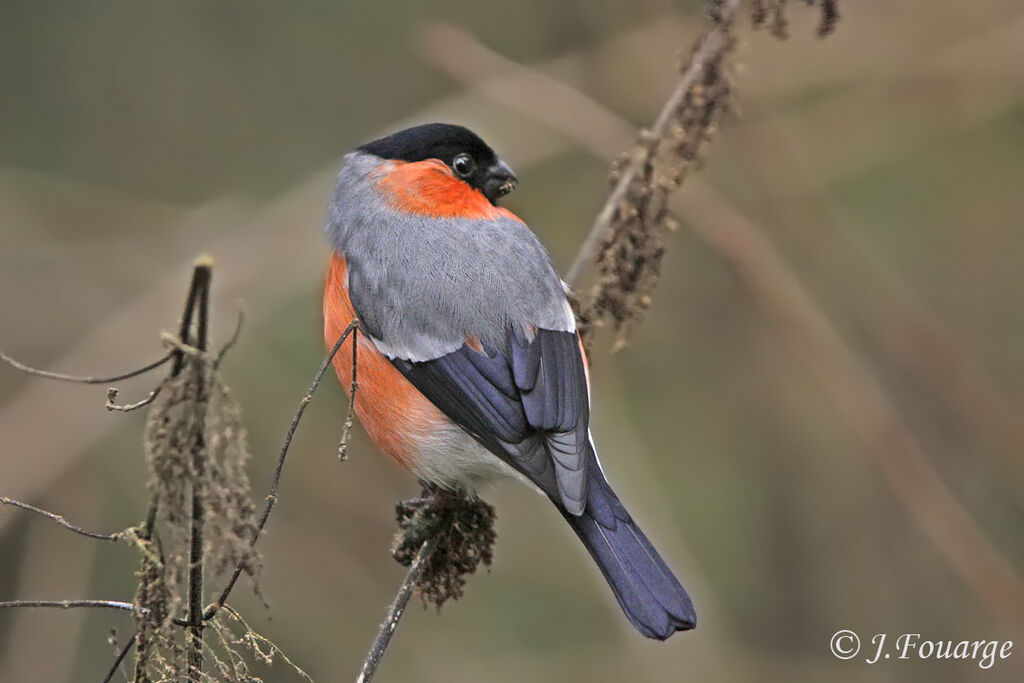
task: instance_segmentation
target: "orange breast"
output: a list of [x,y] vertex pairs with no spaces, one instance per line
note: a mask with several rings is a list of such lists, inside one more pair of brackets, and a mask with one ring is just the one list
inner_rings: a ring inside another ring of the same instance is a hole
[[405,162],[387,161],[377,169],[381,174],[378,185],[382,195],[387,198],[394,208],[410,213],[434,217],[450,217],[480,219],[509,218],[520,220],[507,209],[495,206],[478,190],[454,176],[449,168],[439,159],[429,159],[418,162]]
[[[431,403],[378,351],[372,341],[360,333],[357,352],[358,385],[355,401],[355,412],[366,431],[379,447],[405,467],[409,467],[417,456],[418,446],[448,419]],[[347,265],[344,257],[335,253],[329,270],[324,296],[325,343],[331,349],[355,315],[347,289]],[[352,373],[352,341],[350,336],[333,359],[335,370],[346,392],[350,393]]]

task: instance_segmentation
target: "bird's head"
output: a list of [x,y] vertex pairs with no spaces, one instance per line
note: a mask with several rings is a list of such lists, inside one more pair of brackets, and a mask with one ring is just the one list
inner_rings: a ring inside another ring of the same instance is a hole
[[357,150],[388,160],[414,162],[436,159],[445,164],[455,177],[481,192],[492,204],[497,205],[497,200],[514,190],[517,179],[512,171],[479,136],[463,126],[443,123],[430,123],[406,129],[360,146]]

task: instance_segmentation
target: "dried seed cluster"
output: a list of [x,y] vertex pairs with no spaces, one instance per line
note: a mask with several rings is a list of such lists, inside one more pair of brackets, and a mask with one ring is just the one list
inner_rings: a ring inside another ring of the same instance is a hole
[[[788,35],[788,27],[789,23],[785,13],[787,0],[751,0],[751,18],[755,27],[768,26],[774,36],[780,39],[786,39]],[[804,0],[808,6],[819,6],[821,10],[821,17],[817,32],[820,37],[826,36],[833,32],[839,19],[838,0]]]
[[[188,589],[192,497],[197,494],[203,508],[203,558],[210,577],[225,574],[240,564],[254,581],[260,569],[260,556],[251,546],[258,524],[245,468],[250,456],[240,408],[220,378],[212,359],[194,352],[186,355],[178,373],[166,379],[149,412],[144,433],[144,450],[150,470],[148,490],[158,517],[133,531],[133,541],[142,554],[137,594],[136,683],[154,683],[185,680],[188,634],[172,619],[183,612]],[[249,628],[236,635],[222,615],[226,607],[207,624],[217,634],[217,642],[204,644],[204,650],[213,665],[202,672],[202,681],[258,682],[249,671],[242,653],[244,648],[265,660],[278,650]],[[235,614],[232,624],[245,623]]]
[[185,651],[179,632],[172,622],[172,618],[184,602],[180,596],[172,593],[165,578],[165,559],[158,541],[135,536],[133,540],[143,555],[137,575],[138,583],[134,604],[148,612],[139,611],[135,613],[136,631],[136,667],[134,679],[135,683],[147,683],[167,680],[176,681],[183,679],[182,664],[185,660]]
[[493,545],[496,539],[494,524],[496,517],[494,507],[475,496],[424,488],[424,498],[409,504],[400,504],[395,508],[399,530],[394,539],[391,555],[403,566],[410,566],[424,541],[437,535],[437,544],[417,582],[416,591],[426,603],[432,604],[438,608],[449,599],[457,599],[462,596],[467,576],[475,573],[481,563],[489,567],[493,558]]
[[643,318],[650,306],[652,294],[659,280],[661,262],[665,251],[665,237],[677,227],[668,210],[668,199],[694,165],[699,165],[724,113],[728,108],[732,84],[732,72],[728,60],[735,47],[735,39],[726,25],[725,36],[718,49],[705,60],[701,74],[673,112],[663,135],[657,136],[645,131],[640,134],[637,146],[614,165],[611,176],[612,185],[617,184],[626,168],[635,164],[638,168],[613,214],[609,226],[600,244],[597,258],[598,280],[579,314],[581,331],[588,342],[594,329],[608,317],[612,321],[616,335],[615,349],[625,345],[632,330]]
[[[144,447],[151,473],[148,485],[170,543],[183,550],[189,537],[191,498],[193,491],[199,492],[205,511],[204,553],[213,574],[223,573],[241,562],[249,576],[256,576],[260,565],[259,555],[250,546],[256,527],[256,513],[245,468],[250,456],[239,406],[208,362],[198,357],[187,360],[178,376],[169,378],[149,413],[144,438]],[[167,566],[169,581],[175,589],[187,579],[187,559],[182,555],[173,557]]]

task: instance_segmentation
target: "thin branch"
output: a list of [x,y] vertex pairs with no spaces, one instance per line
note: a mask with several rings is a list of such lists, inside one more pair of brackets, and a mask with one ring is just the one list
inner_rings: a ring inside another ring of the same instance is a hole
[[[184,311],[176,338],[183,345],[189,344],[193,316],[196,308],[196,303],[201,294],[204,279],[208,285],[210,270],[212,266],[212,258],[207,255],[202,255],[195,260],[193,273],[185,303]],[[171,373],[172,377],[178,376],[183,366],[185,354],[181,347],[176,347],[172,353],[174,360]]]
[[[201,295],[203,286],[202,279],[206,277],[206,288],[209,280],[208,274],[213,260],[205,255],[197,259],[179,331],[178,344],[159,359],[140,368],[113,376],[98,377],[86,376],[77,376],[36,369],[22,363],[0,351],[0,359],[18,370],[31,375],[62,381],[86,384],[105,384],[135,377],[155,369],[174,359],[170,376],[175,376],[180,372],[188,344],[192,318],[197,299]],[[146,397],[136,402],[125,404],[115,403],[120,391],[113,387],[108,389],[105,406],[108,411],[130,412],[149,405],[156,399],[163,387],[161,382]],[[221,351],[214,366],[219,365],[222,356],[237,339],[242,323],[241,313],[233,336]]]
[[60,373],[33,368],[22,363],[0,351],[0,359],[12,367],[24,373],[31,375],[59,381],[84,384],[105,384],[135,377],[144,374],[161,366],[171,359],[174,352],[169,352],[159,359],[137,369],[115,375],[98,377],[92,376],[78,376]]
[[350,433],[354,423],[354,406],[358,384],[357,374],[358,358],[358,326],[351,331],[353,336],[352,343],[352,365],[351,380],[349,396],[349,403],[338,449],[338,454],[339,460],[344,461],[347,459],[347,450]]
[[365,660],[356,683],[368,683],[372,680],[411,597],[419,579],[430,557],[436,549],[441,535],[434,533],[420,547],[394,599]]
[[[726,0],[719,9],[717,22],[708,29],[690,58],[673,91],[659,113],[650,131],[650,138],[655,139],[663,138],[668,133],[667,129],[675,114],[705,68],[728,43],[728,31],[734,15],[744,0]],[[617,212],[631,185],[641,171],[646,160],[643,155],[633,155],[628,164],[622,171],[615,186],[598,214],[567,273],[565,280],[570,286],[575,286],[586,264],[592,260],[598,240],[608,231]]]
[[20,501],[6,497],[0,497],[0,504],[13,506],[33,513],[46,518],[71,531],[78,534],[89,538],[106,541],[117,541],[125,535],[123,531],[110,534],[106,534],[90,531],[69,522],[62,516]]
[[[213,619],[211,624],[221,644],[222,648],[226,654],[227,664],[231,667],[231,681],[239,680],[240,677],[238,669],[238,658],[231,645],[231,639],[234,637],[226,626],[221,623],[219,619]],[[223,610],[227,611],[232,608],[226,606]]]
[[[315,392],[341,346],[358,325],[358,319],[353,319],[345,329],[335,344],[322,361],[307,392],[301,401],[287,432],[281,449],[264,509],[249,547],[254,547],[260,537],[278,497],[278,492],[284,464],[295,432],[302,417]],[[244,560],[240,560],[227,584],[216,601],[207,608],[202,616],[204,620],[210,620],[225,603],[244,570]]]
[[228,341],[221,347],[213,364],[213,371],[218,370],[226,354],[237,342],[240,337],[243,326],[245,321],[246,313],[244,306],[240,306],[234,330]]
[[[229,605],[224,605],[224,611],[240,625],[247,632],[243,637],[249,640],[250,648],[260,656],[268,664],[274,656],[280,656],[295,672],[309,683],[314,683],[312,678],[300,667],[282,650],[275,644],[255,631],[242,617],[240,613]],[[222,628],[227,628],[229,634],[231,629],[222,625]],[[218,625],[219,620],[215,620],[213,624]],[[268,648],[264,651],[260,646]]]
[[26,600],[0,601],[0,609],[13,608],[53,608],[62,609],[85,608],[101,608],[132,612],[148,613],[148,610],[141,609],[130,603],[118,601],[91,599],[83,599],[79,600]]
[[111,666],[108,672],[101,683],[110,683],[119,668],[131,650],[135,645],[137,641],[137,634],[133,634],[133,635],[121,650]]
[[[189,550],[188,611],[188,625],[189,643],[187,661],[189,680],[193,683],[201,683],[203,676],[203,611],[205,515],[204,492],[202,483],[208,457],[204,434],[207,405],[205,374],[201,369],[195,376],[196,389],[195,412],[195,439],[192,445],[192,460],[193,474],[191,497],[191,516]],[[212,273],[212,260],[207,257],[201,257],[197,261],[192,282],[194,295],[191,303],[195,305],[198,312],[196,331],[196,346],[201,354],[205,354],[208,345],[209,303]],[[180,339],[183,344],[187,342],[187,328],[183,327]],[[186,311],[186,318],[191,317],[192,305]]]
[[[119,390],[113,387],[108,389],[105,407],[108,411],[126,412],[130,412],[141,408],[152,403],[156,399],[163,387],[162,383],[156,386],[145,398],[133,403],[123,404],[117,404],[116,400],[119,394]],[[176,352],[171,352],[172,355]]]

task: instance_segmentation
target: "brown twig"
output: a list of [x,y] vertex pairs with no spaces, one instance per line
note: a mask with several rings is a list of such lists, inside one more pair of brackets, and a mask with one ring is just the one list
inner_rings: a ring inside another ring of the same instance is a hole
[[244,325],[246,314],[245,308],[240,305],[235,327],[230,338],[219,350],[212,366],[214,371],[218,370],[224,358],[229,350],[235,346],[241,335],[241,332]]
[[26,374],[54,380],[75,383],[95,385],[119,381],[139,376],[160,367],[171,359],[174,351],[169,352],[159,359],[139,368],[111,376],[79,376],[43,370],[28,366],[0,351],[0,359],[12,367]]
[[[194,260],[194,269],[184,307],[184,311],[179,326],[179,331],[176,338],[182,345],[188,345],[191,338],[192,328],[192,320],[195,314],[197,303],[202,295],[202,291],[208,287],[212,265],[212,260],[208,255],[203,255]],[[172,377],[177,376],[182,370],[185,360],[185,354],[181,347],[177,347],[171,351],[174,359],[171,373]]]
[[441,534],[433,534],[424,541],[416,555],[392,603],[363,664],[357,683],[369,683],[375,675],[377,668],[404,613],[408,603],[426,566],[440,539]]
[[85,608],[98,608],[132,612],[145,612],[131,603],[118,601],[95,599],[82,599],[78,600],[26,600],[0,601],[0,609],[13,608],[51,608],[62,609]]
[[[189,551],[188,607],[188,623],[189,642],[187,662],[190,683],[201,683],[203,678],[203,602],[205,507],[203,485],[203,475],[208,465],[208,453],[204,435],[208,397],[206,393],[205,372],[196,372],[196,387],[194,440],[192,446],[192,461],[193,473]],[[189,327],[188,323],[193,310],[197,310],[196,347],[201,354],[205,354],[208,343],[209,301],[212,273],[212,260],[204,257],[196,265],[192,282],[193,299],[187,307],[179,338],[184,343],[188,339]],[[175,365],[176,370],[181,370],[183,355],[179,350]]]
[[110,683],[124,660],[136,644],[137,640],[137,634],[133,634],[127,643],[121,649],[101,683]]
[[[42,370],[28,366],[0,351],[0,359],[12,367],[24,373],[53,380],[93,385],[119,381],[139,376],[160,367],[176,356],[177,351],[171,350],[161,358],[140,368],[116,375],[99,377],[87,376],[78,376]],[[119,404],[115,402],[119,392],[116,388],[112,387],[108,389],[105,407],[111,411],[129,412],[150,404],[156,398],[162,386],[158,385],[147,397],[135,403],[125,404]]]
[[164,384],[161,384],[156,387],[144,398],[134,403],[122,404],[117,404],[116,400],[119,394],[119,390],[112,387],[108,389],[105,407],[108,411],[125,412],[129,412],[137,410],[150,404],[158,397]]
[[338,453],[339,460],[344,461],[347,459],[347,450],[350,433],[354,423],[354,406],[358,384],[358,377],[357,373],[358,361],[358,326],[352,329],[352,367],[349,397],[349,403],[346,414],[346,418],[343,425],[342,434],[339,442]]
[[90,531],[69,522],[65,517],[17,500],[6,497],[0,497],[0,504],[13,506],[28,511],[46,518],[73,532],[86,537],[98,540],[109,541],[116,541],[123,538],[125,531],[117,532],[110,534],[106,534]]

